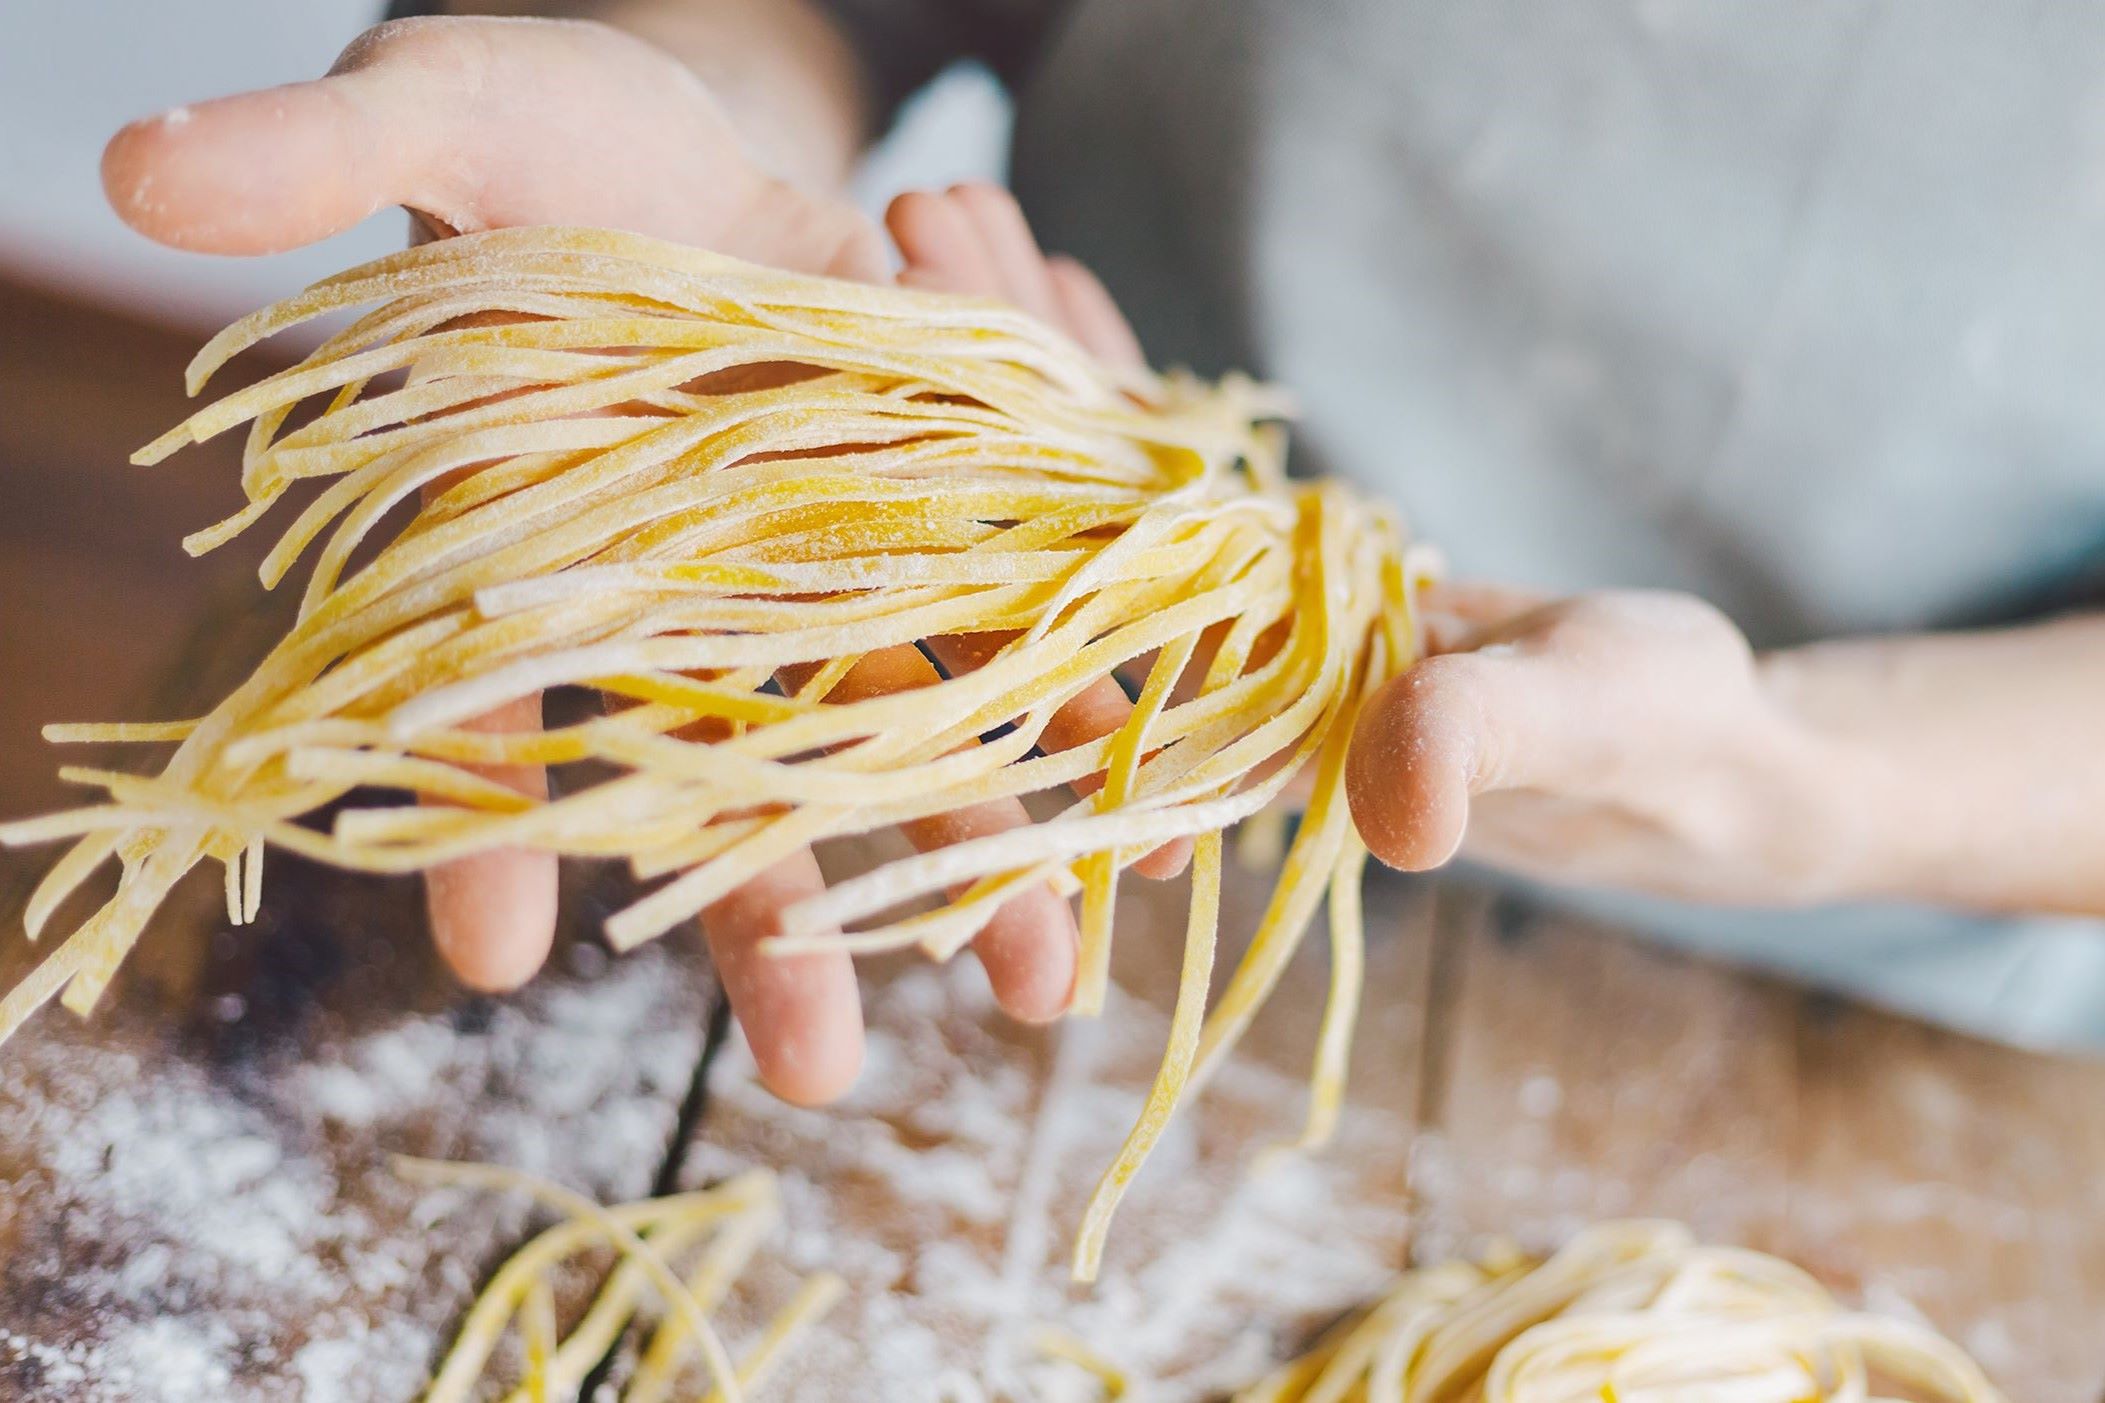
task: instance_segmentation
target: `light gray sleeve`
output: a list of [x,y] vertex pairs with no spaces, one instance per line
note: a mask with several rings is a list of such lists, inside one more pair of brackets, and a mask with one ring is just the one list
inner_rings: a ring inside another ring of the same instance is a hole
[[870,74],[881,117],[888,121],[901,101],[956,59],[979,59],[1010,85],[1029,68],[1040,43],[1069,0],[815,0],[819,7],[837,22],[862,57]]

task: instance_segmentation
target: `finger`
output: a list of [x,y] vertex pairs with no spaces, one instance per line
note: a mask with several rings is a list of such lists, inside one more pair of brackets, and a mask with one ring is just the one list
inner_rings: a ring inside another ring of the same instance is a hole
[[[502,992],[524,985],[544,963],[552,943],[557,907],[557,865],[553,854],[528,849],[502,848],[437,865],[425,875],[427,907],[434,942],[443,959],[465,985],[484,992]],[[542,703],[537,694],[513,702],[465,725],[466,729],[503,732],[539,729]],[[540,766],[465,766],[516,791],[538,798],[547,797],[547,775]]]
[[[1026,1022],[1046,1022],[1058,1018],[1070,1005],[1076,974],[1079,933],[1071,906],[1048,885],[1039,884],[1006,901],[974,940],[972,947],[986,974],[998,1005],[1010,1016]],[[1031,819],[1019,801],[1007,800],[983,803],[903,825],[907,838],[918,850],[928,851],[1029,826]]]
[[[1131,715],[1133,705],[1115,679],[1103,676],[1085,687],[1053,714],[1040,738],[1039,748],[1050,755],[1101,739],[1117,731]],[[1003,635],[948,635],[928,640],[928,646],[945,668],[955,673],[974,670],[985,663],[1008,640]],[[1186,836],[1167,841],[1133,863],[1132,870],[1149,878],[1171,878],[1183,870],[1191,855],[1194,840]],[[1103,788],[1104,776],[1097,774],[1084,777],[1072,787],[1085,797]]]
[[1475,644],[1480,631],[1477,626],[1454,614],[1432,611],[1421,606],[1418,616],[1423,635],[1424,651],[1429,655],[1439,655],[1467,650]]
[[1058,322],[1086,349],[1107,364],[1126,369],[1143,369],[1147,363],[1139,340],[1113,298],[1094,273],[1075,260],[1062,254],[1049,259],[1048,272],[1059,311]]
[[1419,607],[1428,653],[1441,654],[1485,647],[1532,630],[1545,611],[1555,606],[1555,596],[1524,588],[1479,582],[1438,581],[1427,586],[1420,597]]
[[1045,321],[1058,326],[1060,311],[1045,257],[1012,193],[997,185],[979,180],[952,187],[949,197],[964,211],[999,282],[997,296]]
[[1406,870],[1430,870],[1450,860],[1461,845],[1473,797],[1497,789],[1552,787],[1565,780],[1585,749],[1578,735],[1593,708],[1557,659],[1543,656],[1454,654],[1424,660],[1383,686],[1370,701],[1355,731],[1347,764],[1347,791],[1357,829],[1371,851],[1385,863]]
[[[667,235],[761,264],[867,283],[889,282],[892,271],[883,238],[874,222],[853,205],[837,200],[817,197],[783,180],[765,179],[748,200],[735,223],[725,228],[687,218],[668,219]],[[633,226],[643,232],[657,232],[651,225],[639,221]]]
[[859,1073],[863,1054],[862,1019],[852,960],[844,953],[833,951],[776,955],[762,950],[763,942],[779,934],[781,914],[789,905],[822,893],[825,880],[808,849],[781,860],[703,911],[700,922],[720,981],[748,1040],[762,1083],[783,1099],[805,1107],[826,1104],[848,1091]]
[[1474,802],[1465,851],[1472,860],[1544,880],[1627,886],[1671,895],[1682,880],[1691,883],[1686,894],[1701,899],[1705,887],[1715,897],[1715,869],[1705,873],[1705,863],[1689,863],[1662,872],[1660,860],[1661,832],[1658,824],[1647,817],[1576,797],[1538,792],[1507,791],[1483,794]]
[[[462,982],[484,992],[499,992],[523,986],[544,963],[552,943],[557,907],[558,865],[554,854],[521,848],[503,848],[438,865],[426,874],[427,910],[435,945]],[[503,733],[538,731],[542,724],[542,696],[536,692],[463,724],[466,729]],[[545,799],[549,791],[545,768],[534,765],[463,765],[465,769],[537,799]],[[474,470],[472,466],[448,474],[424,486],[423,501],[430,502]]]
[[[1072,993],[1079,936],[1071,908],[1048,885],[1038,885],[1005,901],[973,943],[1000,1007],[1012,1016],[1035,1023],[1055,1018],[1065,1011]],[[901,831],[916,849],[925,852],[1027,826],[1032,821],[1020,800],[1000,799],[901,824]],[[867,654],[828,694],[828,701],[843,703],[930,686],[941,676],[918,648],[894,647]]]
[[1503,790],[1610,796],[1627,775],[1657,764],[1685,717],[1690,693],[1751,664],[1743,640],[1715,611],[1680,597],[1623,594],[1587,597],[1545,606],[1481,633],[1512,646],[1428,657],[1385,685],[1372,699],[1357,727],[1348,759],[1347,786],[1355,820],[1371,851],[1392,865],[1419,871],[1445,863],[1460,847],[1473,798]]
[[[547,121],[520,109],[520,87],[555,76],[562,51],[523,27],[502,34],[476,21],[402,21],[361,34],[324,78],[197,104],[124,127],[104,150],[103,178],[112,207],[143,234],[178,247],[228,254],[268,253],[327,237],[392,203],[410,206],[454,231],[535,220],[496,217],[478,204],[557,199],[576,182],[570,156],[579,140],[533,141]],[[598,76],[572,49],[568,88],[590,87]],[[516,167],[532,154],[542,169],[522,180]]]
[[184,248],[237,255],[278,251],[330,235],[391,204],[405,205],[458,232],[541,223],[595,223],[690,242],[780,266],[874,280],[884,272],[882,237],[852,205],[808,196],[760,172],[744,156],[729,122],[687,70],[659,49],[609,27],[455,19],[394,21],[361,35],[324,79],[195,105],[130,125],[113,138],[102,161],[105,189],[118,214],[147,236]]
[[908,192],[894,199],[886,212],[886,224],[898,246],[905,264],[899,282],[927,290],[993,298],[1001,294],[1001,278],[965,209],[947,196],[926,192]]
[[1001,298],[1032,312],[1064,331],[1097,357],[1119,367],[1138,368],[1146,363],[1137,339],[1113,300],[1094,275],[1072,258],[1044,256],[1011,194],[996,185],[977,183],[958,186],[945,195],[913,191],[895,198],[885,218],[907,264],[898,278],[904,284],[936,291]]
[[221,254],[264,254],[311,243],[349,227],[405,194],[397,146],[381,138],[372,114],[351,103],[341,80],[328,79],[199,103],[127,125],[107,144],[100,167],[105,193],[114,211],[140,234],[178,248]]
[[1480,624],[1487,624],[1536,610],[1551,602],[1553,596],[1538,590],[1483,581],[1438,580],[1426,585],[1422,597],[1427,605]]

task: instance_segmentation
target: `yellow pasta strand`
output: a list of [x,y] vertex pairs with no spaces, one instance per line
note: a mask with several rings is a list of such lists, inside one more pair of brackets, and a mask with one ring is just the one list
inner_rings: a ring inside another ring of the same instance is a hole
[[[1238,376],[1217,383],[1106,368],[1030,316],[990,302],[796,276],[610,230],[511,229],[436,242],[334,277],[215,336],[190,369],[191,390],[259,339],[328,312],[356,316],[298,364],[207,405],[136,455],[143,464],[244,424],[242,510],[188,540],[203,551],[256,526],[296,482],[320,486],[267,555],[267,587],[312,556],[297,623],[240,687],[194,721],[52,728],[52,740],[174,743],[157,775],[69,770],[102,796],[67,812],[0,826],[0,842],[73,841],[29,906],[32,934],[104,860],[125,864],[118,893],[0,1003],[0,1039],[54,994],[87,1009],[168,891],[198,861],[222,862],[230,918],[255,914],[267,845],[356,870],[406,873],[502,846],[624,861],[650,888],[607,923],[618,948],[658,936],[793,850],[992,800],[1055,792],[1097,774],[1102,788],[1038,825],[887,863],[786,911],[777,949],[961,950],[1009,896],[1041,882],[1082,897],[1081,1012],[1104,1001],[1120,871],[1166,841],[1206,838],[1171,1051],[1145,1117],[1091,1208],[1078,1268],[1093,1271],[1111,1208],[1188,1083],[1204,1083],[1270,990],[1328,892],[1336,973],[1305,1140],[1319,1142],[1337,1113],[1359,969],[1358,852],[1342,790],[1344,752],[1359,705],[1418,648],[1412,597],[1428,570],[1392,515],[1337,484],[1285,478],[1280,397]],[[1222,830],[1258,814],[1310,765],[1315,793],[1259,932],[1215,1009],[1206,1010]],[[828,700],[862,657],[969,634],[985,662],[907,694]],[[1119,669],[1148,672],[1130,719],[1111,735],[1061,752],[1040,745],[1056,711]],[[466,723],[515,699],[566,686],[607,693],[610,714],[547,732],[481,732]],[[486,764],[578,766],[548,799],[525,798],[476,774]],[[471,466],[383,543],[393,509]]]
[[[516,1327],[524,1352],[523,1378],[504,1398],[513,1403],[571,1396],[619,1339],[653,1291],[665,1314],[621,1397],[624,1403],[663,1403],[690,1351],[698,1350],[714,1381],[712,1403],[734,1403],[762,1385],[790,1341],[825,1314],[845,1291],[841,1279],[823,1272],[804,1281],[735,1368],[709,1320],[767,1233],[780,1224],[780,1192],[771,1173],[752,1170],[713,1188],[606,1208],[535,1176],[499,1166],[397,1158],[397,1171],[416,1182],[526,1191],[569,1216],[537,1236],[500,1267],[474,1303],[425,1398],[425,1403],[455,1403],[483,1395],[491,1360],[508,1327]],[[573,1256],[611,1244],[621,1258],[576,1326],[565,1336],[559,1332],[553,1287],[556,1275]],[[680,1279],[667,1263],[705,1238],[708,1244],[689,1278]]]
[[1095,1380],[1104,1400],[1118,1400],[1128,1397],[1132,1385],[1126,1370],[1072,1333],[1058,1326],[1040,1326],[1031,1333],[1030,1342],[1042,1357],[1064,1361],[1083,1371]]
[[1748,1250],[1701,1246],[1676,1223],[1618,1222],[1589,1227],[1544,1262],[1454,1262],[1406,1273],[1377,1304],[1330,1331],[1314,1348],[1236,1395],[1236,1403],[1424,1403],[1465,1397],[1487,1403],[1670,1403],[1693,1398],[1730,1398],[1742,1403],[1873,1403],[1881,1399],[1944,1403],[2005,1403],[2003,1396],[1958,1348],[1923,1326],[1847,1311],[1806,1273],[1784,1261]]

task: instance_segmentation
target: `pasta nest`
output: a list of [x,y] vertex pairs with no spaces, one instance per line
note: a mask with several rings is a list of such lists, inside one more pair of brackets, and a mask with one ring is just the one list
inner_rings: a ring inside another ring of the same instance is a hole
[[1588,1227],[1547,1260],[1531,1260],[1506,1249],[1478,1262],[1458,1260],[1405,1273],[1376,1304],[1339,1324],[1303,1356],[1235,1395],[1235,1403],[1425,1403],[1468,1399],[1475,1403],[1674,1403],[1697,1399],[1758,1403],[1895,1403],[1902,1399],[2005,1403],[2004,1397],[1964,1352],[1923,1324],[1845,1310],[1813,1277],[1789,1262],[1748,1249],[1702,1245],[1679,1223],[1627,1220]]

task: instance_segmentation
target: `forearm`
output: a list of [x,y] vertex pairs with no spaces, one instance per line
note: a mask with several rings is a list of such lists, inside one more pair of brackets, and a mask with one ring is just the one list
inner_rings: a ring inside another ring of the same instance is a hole
[[730,116],[753,156],[772,172],[813,190],[838,188],[872,133],[871,107],[861,65],[840,31],[810,0],[450,0],[448,13],[592,19],[620,28],[672,54],[700,77]]
[[1764,685],[1809,736],[1806,822],[1829,832],[1846,857],[1848,893],[1996,910],[2105,914],[2105,616],[2091,615],[2005,631],[1844,641],[1773,653],[1761,661]]

